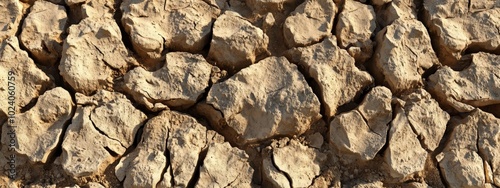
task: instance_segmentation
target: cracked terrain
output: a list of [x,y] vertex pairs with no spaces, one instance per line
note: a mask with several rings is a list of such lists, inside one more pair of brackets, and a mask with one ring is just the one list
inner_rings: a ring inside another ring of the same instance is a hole
[[0,188],[80,188],[253,187],[359,187],[500,187],[500,0],[158,0],[1,0],[0,5],[0,157]]

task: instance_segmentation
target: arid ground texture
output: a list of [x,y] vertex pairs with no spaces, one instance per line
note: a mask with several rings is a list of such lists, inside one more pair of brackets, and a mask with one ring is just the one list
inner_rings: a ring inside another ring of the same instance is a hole
[[0,0],[0,188],[155,188],[180,187],[213,188],[304,187],[319,188],[377,188],[381,187],[424,188],[500,187],[500,0]]

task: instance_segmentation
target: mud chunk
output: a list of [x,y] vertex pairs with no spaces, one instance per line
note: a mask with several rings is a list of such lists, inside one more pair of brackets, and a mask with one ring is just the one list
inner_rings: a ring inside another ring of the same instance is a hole
[[123,75],[130,66],[138,63],[132,58],[122,41],[121,31],[113,18],[104,17],[100,18],[94,17],[83,19],[76,25],[72,25],[69,29],[69,34],[64,43],[63,48],[62,57],[59,67],[60,74],[69,85],[78,92],[88,95],[93,93],[100,89],[110,89],[114,82],[115,75]]
[[[312,182],[316,176],[320,175],[321,166],[327,160],[327,156],[316,149],[307,147],[296,140],[291,140],[285,145],[276,145],[276,141],[273,145],[274,145],[271,151],[263,151],[271,153],[265,154],[270,158],[264,159],[264,169],[272,170],[271,173],[265,173],[263,178],[275,185],[281,185],[284,187],[307,187],[314,183]],[[283,176],[291,178],[289,179],[283,177]]]
[[383,80],[392,91],[396,93],[423,85],[422,80],[422,75],[427,69],[440,64],[432,48],[430,38],[425,27],[420,21],[412,19],[398,19],[378,33],[376,38],[377,46],[374,57],[376,66],[383,75],[382,76]]
[[414,92],[410,94],[403,96],[403,100],[405,100],[405,106],[404,106],[406,115],[413,129],[418,136],[426,150],[434,151],[438,147],[441,140],[445,132],[447,123],[450,118],[449,114],[441,109],[437,101],[432,98],[430,94],[423,89],[419,89]]
[[81,177],[95,175],[103,172],[105,168],[125,152],[126,149],[131,146],[138,130],[147,117],[144,113],[136,109],[126,97],[120,93],[110,92],[103,90],[99,90],[95,95],[88,97],[77,92],[77,108],[73,119],[66,132],[62,146],[63,153],[60,159],[63,169],[69,174],[74,177]]
[[457,64],[457,62],[467,50],[474,51],[480,51],[500,53],[500,31],[498,27],[500,24],[500,1],[484,1],[462,0],[457,1],[441,0],[424,0],[423,6],[425,15],[424,20],[437,45],[437,51],[441,62],[446,65],[453,66]]
[[[6,122],[2,127],[5,134],[13,132],[17,139],[17,144],[13,147],[18,154],[25,155],[29,158],[32,163],[40,162],[45,163],[50,155],[53,154],[63,132],[65,125],[71,117],[74,105],[71,97],[69,93],[61,87],[57,87],[46,92],[38,98],[36,105],[29,110],[15,116],[15,121],[12,125],[16,126],[9,129]],[[3,136],[2,141],[3,145],[8,146],[10,140],[8,136]]]
[[428,83],[430,91],[434,93],[439,101],[442,101],[443,105],[454,108],[457,112],[468,112],[473,110],[477,107],[482,107],[495,104],[500,104],[500,71],[498,68],[500,65],[500,56],[481,52],[480,53],[471,54],[471,65],[460,71],[455,71],[449,67],[445,66],[440,69],[434,74],[429,77],[429,81]]
[[370,39],[373,34],[376,28],[376,19],[375,12],[372,6],[363,4],[356,1],[349,0],[345,2],[344,7],[342,11],[339,15],[338,23],[336,26],[336,35],[339,39],[339,46],[347,50],[351,56],[355,58],[357,62],[364,62],[372,56],[374,42]]
[[404,109],[398,103],[395,110],[395,116],[391,123],[390,127],[388,142],[388,146],[384,154],[384,161],[389,167],[389,171],[391,176],[400,180],[403,181],[411,176],[424,170],[427,157],[427,152],[422,147],[416,135],[413,131]]
[[[211,125],[217,128],[234,130],[235,134],[233,139],[240,144],[251,143],[267,139],[274,136],[283,135],[298,135],[303,133],[317,120],[322,116],[319,114],[320,103],[308,85],[305,79],[294,64],[289,63],[285,57],[269,57],[261,61],[242,70],[227,80],[223,82],[215,84],[208,93],[207,102],[223,115],[222,119],[213,121],[220,123],[217,125]],[[214,115],[207,118],[217,118]]]
[[337,7],[332,0],[307,0],[298,6],[285,21],[283,25],[283,31],[285,42],[289,48],[306,46],[319,41],[324,38],[330,35],[331,31],[333,28],[333,21],[337,11]]
[[23,5],[17,0],[4,0],[0,2],[0,15],[2,15],[0,18],[0,42],[10,37],[15,35],[18,30],[18,27],[21,21],[23,14]]
[[259,55],[265,53],[269,42],[269,38],[260,28],[253,26],[250,22],[246,20],[237,13],[236,12],[228,11],[217,18],[213,27],[213,34],[208,57],[215,60],[218,67],[231,71],[237,71],[254,63]]
[[62,35],[65,29],[67,22],[67,15],[64,6],[53,4],[44,0],[40,1],[36,1],[31,8],[29,13],[24,22],[20,36],[20,41],[25,48],[32,54],[36,61],[44,65],[54,65],[61,55],[63,42]]
[[28,53],[20,49],[18,41],[16,37],[11,37],[4,40],[0,44],[0,75],[2,75],[0,78],[0,97],[4,100],[0,100],[0,117],[8,114],[8,107],[11,106],[8,99],[9,95],[8,91],[14,91],[13,95],[14,99],[14,110],[18,113],[20,112],[22,107],[24,107],[52,86],[51,80],[43,71],[39,69],[28,55]]
[[293,48],[286,52],[285,55],[291,62],[295,63],[301,68],[302,68],[308,77],[312,77],[319,87],[320,92],[320,97],[323,102],[325,113],[328,117],[333,117],[336,113],[339,106],[346,104],[355,99],[358,99],[361,92],[373,83],[373,79],[368,72],[359,70],[355,65],[355,60],[349,55],[347,51],[338,47],[336,41],[335,37],[328,37],[320,43],[305,47]]
[[373,159],[378,152],[386,144],[387,131],[389,128],[388,124],[392,119],[392,108],[391,106],[392,94],[388,88],[382,87],[374,87],[367,95],[359,107],[351,111],[338,115],[330,122],[329,140],[331,145],[335,146],[340,152],[347,152],[348,156],[350,154],[363,161],[367,161]]
[[124,0],[120,7],[123,13],[121,20],[136,52],[142,57],[149,60],[158,61],[162,59],[162,51],[167,50],[184,51],[194,53],[202,50],[209,42],[212,25],[215,19],[220,14],[220,10],[201,0],[156,1],[158,0],[148,1],[144,1]]
[[[176,186],[186,187],[192,178],[196,168],[201,152],[206,149],[208,144],[213,142],[217,134],[208,130],[196,121],[193,117],[173,111],[165,110],[148,121],[145,126],[142,140],[134,151],[121,159],[115,169],[115,173],[119,180],[124,182],[125,187],[153,187],[157,185],[169,187]],[[160,182],[162,175],[173,180]],[[163,175],[164,169],[169,170]]]
[[195,187],[245,187],[250,188],[252,177],[254,171],[248,160],[248,155],[244,151],[230,145],[227,141],[224,143],[213,143],[209,145],[207,154],[200,169],[200,177]]
[[142,67],[138,67],[128,72],[124,77],[126,91],[132,95],[136,101],[144,105],[150,110],[157,111],[170,107],[175,108],[186,108],[194,104],[201,96],[205,91],[208,86],[212,69],[212,66],[200,55],[191,54],[186,52],[171,52],[166,55],[166,64],[160,69],[153,72],[149,72]]
[[452,121],[454,128],[449,140],[442,152],[437,157],[441,170],[448,184],[453,187],[462,187],[473,186],[484,187],[487,180],[496,185],[500,185],[500,174],[499,163],[495,156],[499,155],[498,137],[500,133],[500,119],[496,118],[492,115],[476,109],[463,119]]

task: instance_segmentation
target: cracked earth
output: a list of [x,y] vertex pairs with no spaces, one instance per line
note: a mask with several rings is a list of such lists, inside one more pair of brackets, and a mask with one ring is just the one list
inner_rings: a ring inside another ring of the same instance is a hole
[[0,187],[54,188],[175,187],[367,187],[500,187],[500,0],[162,0],[1,0],[0,5],[0,101]]

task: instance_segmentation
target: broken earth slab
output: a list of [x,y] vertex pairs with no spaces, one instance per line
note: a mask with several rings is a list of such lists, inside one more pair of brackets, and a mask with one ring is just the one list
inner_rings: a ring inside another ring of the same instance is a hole
[[212,127],[221,132],[228,130],[233,131],[232,135],[225,135],[227,139],[233,141],[239,145],[243,145],[268,139],[275,136],[289,136],[302,134],[309,129],[312,124],[321,118],[320,111],[320,102],[307,83],[303,75],[298,71],[297,66],[288,62],[286,58],[282,57],[269,57],[240,71],[225,81],[214,84],[208,94],[206,103],[213,107],[206,109],[220,115],[211,115],[207,117],[212,123]]
[[24,21],[21,33],[19,37],[21,44],[28,50],[38,63],[43,65],[52,66],[58,61],[61,56],[63,39],[62,37],[67,25],[68,18],[65,7],[61,5],[57,5],[46,1],[36,1],[30,9],[30,12]]
[[142,139],[137,147],[132,152],[121,159],[115,169],[115,174],[119,180],[123,182],[125,187],[166,187],[179,186],[184,187],[190,185],[202,153],[206,150],[209,144],[215,142],[222,143],[224,138],[213,131],[207,129],[196,121],[193,117],[180,113],[168,110],[163,110],[159,115],[152,118],[147,122],[144,128]]
[[320,41],[324,38],[329,36],[333,28],[333,22],[338,8],[332,0],[306,0],[295,9],[284,22],[283,27],[283,31],[285,43],[289,48],[296,47],[304,47]]
[[116,77],[122,75],[133,65],[138,64],[129,52],[123,43],[120,30],[114,19],[107,17],[89,17],[81,21],[76,25],[69,26],[69,34],[64,42],[62,56],[59,67],[60,73],[64,80],[77,92],[89,95],[101,89],[107,89],[111,90]]
[[471,63],[468,67],[460,71],[455,71],[447,66],[441,68],[434,74],[429,77],[428,85],[429,91],[433,93],[441,104],[451,108],[459,112],[469,112],[478,107],[483,107],[495,104],[500,104],[500,69],[497,68],[500,66],[500,55],[489,54],[481,52],[470,55]]
[[[2,127],[2,132],[6,135],[12,132],[16,139],[16,143],[11,147],[10,144],[10,136],[2,136],[2,143],[5,147],[14,148],[16,155],[24,155],[29,158],[31,163],[38,163],[36,162],[46,163],[49,158],[55,151],[55,149],[68,122],[71,119],[74,105],[71,96],[69,92],[60,87],[58,87],[47,91],[39,97],[35,105],[30,109],[24,113],[16,114],[13,124],[6,122]],[[12,127],[7,127],[10,125],[16,125]]]
[[312,77],[319,87],[320,93],[320,97],[323,103],[325,113],[328,118],[333,117],[336,113],[338,107],[348,103],[359,98],[362,92],[366,89],[373,83],[373,79],[369,73],[358,69],[355,65],[355,60],[349,55],[347,51],[337,46],[337,39],[333,36],[325,39],[320,43],[305,47],[294,48],[284,53],[290,61],[298,65],[308,77]]
[[423,85],[422,74],[431,67],[441,65],[437,57],[433,50],[428,32],[424,25],[419,21],[415,19],[397,19],[390,25],[386,27],[378,33],[376,38],[377,46],[374,55],[375,66],[381,73],[374,74],[381,80],[395,93],[399,93],[403,91],[419,87]]
[[0,42],[10,37],[14,37],[17,32],[23,16],[24,12],[24,8],[22,3],[17,0],[4,0],[0,2],[0,15],[2,15],[0,18]]
[[252,178],[254,171],[249,162],[249,157],[244,151],[230,145],[227,141],[223,143],[211,143],[208,147],[207,154],[200,168],[200,176],[195,187],[238,187],[247,188],[254,187],[252,183]]
[[405,100],[404,106],[404,110],[411,126],[415,133],[416,133],[424,148],[432,152],[438,147],[444,134],[446,130],[447,124],[450,118],[449,114],[440,108],[439,103],[431,97],[431,96],[426,90],[422,89],[417,89],[411,93],[402,96],[402,100]]
[[389,123],[392,119],[392,106],[391,108],[392,94],[388,88],[381,86],[372,89],[366,96],[358,108],[353,110],[336,116],[330,123],[329,136],[329,143],[337,149],[342,155],[351,156],[362,161],[367,161],[372,160],[382,147],[386,144],[387,134],[389,127]]
[[[439,163],[443,175],[449,186],[455,187],[476,186],[481,187],[485,185],[487,178],[484,174],[488,171],[494,170],[496,181],[494,183],[498,186],[500,183],[498,180],[500,172],[498,167],[499,161],[490,157],[499,155],[498,141],[494,138],[498,137],[500,128],[500,120],[489,114],[476,109],[463,119],[452,121],[454,128],[449,140],[441,153],[436,157]],[[487,169],[484,168],[491,168],[494,163],[497,168]],[[491,180],[487,183],[493,183]]]
[[28,53],[20,48],[18,40],[16,37],[11,37],[2,41],[0,45],[0,75],[4,75],[0,77],[0,90],[4,91],[6,92],[0,92],[0,97],[4,100],[0,100],[0,117],[8,114],[9,100],[7,100],[9,96],[7,91],[12,91],[13,89],[15,93],[14,95],[15,99],[14,110],[17,113],[21,112],[21,109],[37,98],[49,88],[53,87],[53,83],[51,83],[51,79],[40,69],[36,65],[28,55]]
[[327,156],[318,150],[307,146],[294,139],[290,140],[287,138],[278,141],[274,140],[272,144],[265,149],[263,151],[262,155],[264,156],[262,170],[263,168],[263,176],[264,180],[274,186],[281,187],[307,187],[313,184],[314,179],[319,176],[321,172],[321,168],[327,160]]
[[215,19],[220,13],[219,9],[201,0],[160,1],[143,1],[139,2],[132,0],[124,0],[120,7],[123,13],[121,20],[125,30],[128,34],[135,50],[142,58],[153,61],[158,61],[162,59],[162,53],[166,50],[184,51],[194,53],[202,50],[210,41],[210,37],[213,23]]
[[125,91],[133,96],[136,101],[145,106],[150,110],[155,111],[160,111],[169,108],[178,108],[185,109],[195,104],[205,91],[209,84],[213,67],[201,55],[184,52],[171,52],[166,55],[166,61],[163,67],[153,72],[149,72],[142,67],[138,67],[128,72],[124,77],[124,83]]
[[62,145],[62,156],[58,159],[66,173],[74,177],[83,177],[100,174],[110,164],[118,157],[124,154],[125,150],[132,145],[137,132],[139,128],[147,118],[145,114],[135,108],[129,100],[122,94],[103,90],[99,90],[95,95],[90,96],[86,96],[80,93],[76,94],[77,108],[71,123],[66,131]]
[[500,120],[491,114],[475,109],[464,118],[459,120],[453,121],[455,127],[442,153],[437,156],[442,172],[448,184],[453,187],[476,186],[485,186],[488,182],[500,187],[500,160],[496,157],[500,155],[500,144],[498,138],[500,135]]
[[392,0],[390,3],[385,6],[382,6],[380,10],[379,8],[377,11],[377,20],[381,27],[385,27],[388,25],[392,24],[395,20],[400,19],[417,19],[418,17],[418,11],[417,6],[419,6],[418,1],[408,0]]
[[336,26],[336,36],[339,40],[339,46],[347,50],[351,56],[355,58],[357,62],[364,62],[371,58],[373,51],[374,43],[371,39],[372,35],[374,36],[374,32],[376,28],[376,17],[375,12],[372,6],[363,4],[356,1],[349,0],[344,2],[345,3],[341,12],[338,17],[338,22]]
[[215,60],[215,65],[230,72],[236,72],[254,63],[259,55],[266,53],[269,41],[268,36],[259,28],[253,25],[247,20],[237,13],[232,11],[226,11],[225,13],[218,17],[213,26],[213,31],[208,58]]
[[424,0],[423,3],[425,24],[426,24],[436,44],[436,48],[441,62],[445,65],[453,67],[457,65],[458,60],[468,51],[474,52],[483,51],[483,52],[500,53],[500,32],[499,28],[500,22],[500,1],[488,0],[483,1],[467,0],[450,1],[448,0]]
[[387,166],[391,177],[403,182],[408,179],[412,178],[413,175],[417,175],[425,169],[425,165],[428,154],[426,150],[421,145],[417,135],[413,131],[404,108],[404,102],[399,99],[395,99],[394,106],[395,115],[394,118],[390,124],[390,129],[388,135],[388,145],[383,155],[385,163]]

